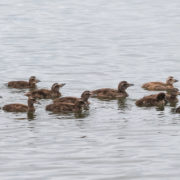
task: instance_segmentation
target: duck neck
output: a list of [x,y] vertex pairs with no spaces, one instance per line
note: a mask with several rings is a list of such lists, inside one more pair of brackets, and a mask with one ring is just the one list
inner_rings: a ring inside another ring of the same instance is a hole
[[54,94],[59,93],[59,88],[60,87],[51,89],[52,93],[56,93]]
[[123,94],[127,94],[126,89],[122,88],[118,88],[118,92]]
[[170,99],[176,99],[177,97],[177,95],[171,94],[170,97]]
[[171,86],[173,87],[173,83],[167,80],[166,83],[166,85]]
[[87,102],[88,101],[88,97],[81,97],[81,99],[85,102]]
[[36,86],[37,85],[33,82],[29,81],[29,87],[31,88],[35,88]]

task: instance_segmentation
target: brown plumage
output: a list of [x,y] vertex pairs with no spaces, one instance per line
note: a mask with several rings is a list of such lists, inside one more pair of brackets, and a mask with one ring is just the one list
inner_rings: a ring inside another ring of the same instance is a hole
[[103,98],[111,99],[122,98],[128,97],[128,93],[126,91],[127,88],[131,86],[133,86],[133,84],[131,84],[126,81],[123,81],[119,83],[117,91],[116,89],[105,88],[92,91],[91,90],[92,96],[92,97]]
[[20,104],[8,104],[3,107],[3,110],[9,112],[33,112],[35,111],[34,104],[36,102],[35,98],[29,97],[28,100],[28,105]]
[[166,97],[165,93],[158,93],[160,94],[155,94],[147,96],[145,96],[142,98],[136,101],[136,105],[142,107],[144,106],[145,107],[157,106],[161,107],[165,105],[166,103]]
[[84,101],[86,108],[88,108],[89,104],[90,104],[88,100],[91,95],[90,91],[85,91],[81,94],[81,98],[73,97],[66,97],[58,98],[54,100],[54,103],[63,102],[67,103],[71,103],[75,104],[76,102],[80,100]]
[[54,83],[51,88],[51,90],[44,89],[40,89],[29,92],[24,95],[29,96],[31,96],[35,98],[42,99],[50,99],[57,98],[61,96],[61,93],[59,92],[59,88],[63,87],[65,84],[62,84]]
[[26,81],[12,81],[8,82],[8,87],[13,88],[17,88],[21,89],[26,88],[36,88],[36,83],[41,82],[34,76],[32,76],[30,77],[28,82]]
[[180,113],[180,105],[177,109],[176,107],[176,113]]
[[66,113],[75,112],[75,113],[82,112],[84,105],[85,104],[84,101],[80,100],[77,100],[75,104],[71,103],[59,102],[52,104],[47,105],[46,108],[47,111],[51,111],[55,113],[59,113],[58,112],[62,113]]
[[179,81],[173,78],[175,77],[170,76],[169,78],[168,76],[166,83],[160,82],[151,82],[143,84],[142,88],[146,89],[147,90],[162,91],[163,91],[174,88],[173,84],[176,82],[177,82]]
[[178,101],[178,100],[177,96],[180,95],[179,89],[175,88],[174,88],[167,90],[166,96],[166,100],[171,104],[177,103]]

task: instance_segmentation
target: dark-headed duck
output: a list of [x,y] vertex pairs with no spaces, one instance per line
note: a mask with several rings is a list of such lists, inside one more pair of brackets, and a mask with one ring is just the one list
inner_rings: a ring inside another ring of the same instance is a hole
[[47,105],[46,108],[47,111],[51,111],[55,113],[68,113],[73,112],[78,113],[82,112],[83,109],[85,104],[84,101],[80,100],[77,100],[75,104],[71,103],[60,102],[52,104]]
[[26,88],[36,88],[36,83],[41,82],[34,76],[32,76],[30,77],[28,82],[26,81],[12,81],[8,82],[8,87],[13,88],[17,88],[21,89]]
[[8,104],[3,107],[3,110],[9,112],[29,112],[27,113],[33,112],[35,111],[34,104],[36,101],[36,99],[32,97],[28,97],[28,105],[20,104]]
[[145,90],[163,91],[174,88],[173,84],[176,82],[177,82],[179,81],[173,78],[175,77],[170,76],[169,78],[168,76],[166,83],[160,82],[151,82],[143,84],[142,88],[147,89]]
[[136,101],[136,105],[142,107],[147,107],[156,106],[161,107],[165,105],[166,103],[166,97],[165,93],[158,93],[160,94],[148,95],[150,96],[145,96],[142,98]]
[[51,88],[51,90],[44,89],[40,89],[29,92],[24,95],[29,96],[31,96],[35,98],[42,99],[50,99],[57,98],[61,96],[61,92],[60,94],[59,89],[65,85],[64,83],[62,84],[54,83]]
[[167,90],[166,96],[166,100],[170,103],[177,103],[178,101],[178,100],[177,96],[180,95],[179,89],[175,88],[174,88]]
[[128,97],[128,93],[126,91],[127,88],[131,86],[133,86],[133,84],[131,84],[126,81],[121,81],[118,86],[118,87],[117,91],[116,89],[105,88],[92,91],[91,90],[92,96],[92,97],[103,98],[101,99],[105,98],[110,99],[123,98]]
[[80,100],[84,101],[85,104],[88,109],[89,104],[90,104],[88,100],[91,95],[91,92],[89,91],[85,91],[81,94],[81,98],[73,97],[66,97],[58,98],[54,100],[54,103],[63,102],[67,103],[71,103],[75,104],[76,102]]

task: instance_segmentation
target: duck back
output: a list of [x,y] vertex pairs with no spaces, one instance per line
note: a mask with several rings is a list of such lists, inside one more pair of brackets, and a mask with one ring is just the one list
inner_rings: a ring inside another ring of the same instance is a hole
[[8,112],[27,112],[28,110],[28,106],[21,104],[7,104],[9,105],[5,105],[3,108],[3,110],[7,111]]

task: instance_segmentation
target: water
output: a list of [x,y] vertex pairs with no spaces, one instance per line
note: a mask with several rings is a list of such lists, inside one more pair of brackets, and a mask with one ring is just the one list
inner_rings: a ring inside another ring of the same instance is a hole
[[[45,105],[49,104],[51,100],[42,100],[40,105],[36,105],[36,112],[34,117],[29,117],[25,114],[6,113],[0,109],[0,153],[0,180],[28,180],[32,179],[41,180],[65,180],[69,179],[108,180],[160,180],[165,179],[178,180],[180,175],[179,169],[180,163],[180,115],[172,113],[172,107],[168,106],[162,111],[155,108],[139,108],[135,106],[135,100],[151,93],[140,88],[143,83],[154,80],[164,81],[170,75],[179,78],[180,40],[180,0],[172,0],[147,1],[141,0],[114,0],[110,1],[100,0],[60,0],[30,0],[26,1],[20,0],[1,0],[0,7],[0,95],[4,97],[0,99],[0,105],[17,102],[26,103],[27,99],[23,94],[28,91],[8,89],[5,84],[11,80],[26,80],[32,75],[37,76],[42,82],[38,84],[38,88],[49,88],[54,82],[67,83],[61,90],[63,96],[79,96],[83,90],[91,90],[103,87],[109,87],[116,88],[120,80],[125,80],[136,85],[128,90],[129,96],[125,102],[111,101],[102,101],[90,98],[91,106],[90,111],[83,113],[81,117],[76,117],[72,114],[68,115],[56,115],[45,111]],[[180,89],[180,82],[175,86]]]

